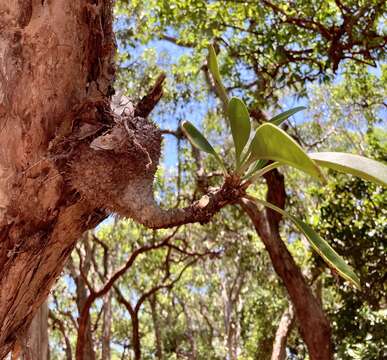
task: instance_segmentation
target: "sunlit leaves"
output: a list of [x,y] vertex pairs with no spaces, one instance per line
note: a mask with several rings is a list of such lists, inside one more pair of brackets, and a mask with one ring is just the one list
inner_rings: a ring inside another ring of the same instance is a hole
[[289,165],[309,174],[317,179],[324,180],[322,173],[315,163],[294,140],[281,129],[276,126],[269,123],[265,123],[258,128],[251,144],[251,156],[256,159],[273,160]]
[[377,161],[357,155],[337,152],[323,152],[319,153],[310,153],[309,155],[319,165],[341,172],[354,175],[365,180],[371,181],[377,184],[387,186],[387,166]]
[[244,148],[249,140],[251,128],[250,119],[248,110],[243,101],[238,98],[234,97],[229,101],[227,113],[230,121],[231,130],[234,142],[235,149],[236,153],[237,167],[240,162],[240,158]]
[[217,60],[216,53],[213,46],[211,44],[208,49],[208,56],[207,60],[208,64],[208,67],[212,76],[214,83],[215,86],[219,96],[221,99],[224,105],[228,105],[228,96],[226,91],[222,83]]
[[204,136],[194,125],[187,121],[186,121],[181,124],[183,130],[190,141],[194,146],[203,151],[211,155],[213,155],[218,162],[222,167],[224,170],[224,165],[222,161],[217,153],[212,146]]
[[296,107],[292,109],[288,110],[277,115],[270,119],[269,122],[273,124],[278,126],[288,119],[291,116],[302,110],[303,110],[307,108],[302,106],[300,107]]

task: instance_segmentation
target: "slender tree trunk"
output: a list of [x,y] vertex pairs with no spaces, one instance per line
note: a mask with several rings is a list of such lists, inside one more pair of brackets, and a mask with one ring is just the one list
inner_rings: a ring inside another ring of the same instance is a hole
[[[76,269],[71,258],[69,262],[69,267],[74,281],[76,285],[76,298],[78,313],[81,314],[87,302],[88,296],[90,289],[87,288],[86,280],[89,274],[92,262],[92,249],[90,245],[90,240],[87,234],[82,237],[82,243],[85,253],[81,255],[83,258],[79,265],[79,269]],[[85,340],[83,346],[83,360],[95,360],[95,355],[93,337],[90,321],[90,315],[85,327]]]
[[139,314],[135,313],[131,315],[132,327],[132,346],[134,354],[134,359],[137,360],[141,360],[141,344],[140,340],[139,323],[138,315]]
[[150,306],[151,310],[152,319],[154,327],[155,338],[156,342],[156,357],[158,360],[162,360],[163,358],[163,354],[162,341],[161,332],[158,313],[157,310],[157,298],[156,294],[153,294],[149,299]]
[[232,317],[233,315],[233,305],[232,296],[228,287],[227,280],[221,275],[220,280],[222,290],[221,293],[223,305],[223,318],[225,337],[225,343],[227,350],[227,360],[235,360],[234,354],[233,343],[233,339],[234,333]]
[[111,291],[107,293],[104,298],[103,313],[103,319],[102,342],[102,360],[111,360],[111,350],[110,352],[111,344],[111,335],[112,313],[112,298]]
[[284,312],[281,317],[275,336],[272,353],[271,360],[286,360],[286,348],[287,340],[293,326],[295,317],[294,316],[294,312],[291,303],[288,308]]
[[191,350],[190,348],[189,359],[192,360],[197,360],[198,357],[197,352],[197,347],[195,337],[195,333],[193,328],[192,319],[190,314],[183,300],[179,299],[179,302],[182,307],[186,320],[187,324],[187,334],[188,340],[190,344]]
[[72,360],[72,352],[71,343],[69,338],[66,332],[66,329],[64,324],[63,321],[55,317],[54,313],[50,310],[49,311],[49,316],[52,321],[52,328],[56,328],[60,331],[62,335],[62,339],[64,343],[64,347],[66,356],[66,360]]
[[[83,346],[83,360],[95,360],[95,355],[93,343],[93,338],[91,328],[90,320],[86,323],[85,338],[85,342]],[[84,280],[80,274],[75,280],[77,288],[77,304],[79,313],[81,314],[82,310],[85,305],[87,297],[87,291]]]

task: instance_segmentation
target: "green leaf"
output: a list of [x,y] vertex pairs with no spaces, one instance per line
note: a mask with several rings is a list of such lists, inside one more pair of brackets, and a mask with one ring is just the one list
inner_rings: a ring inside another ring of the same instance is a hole
[[309,156],[319,165],[341,172],[353,175],[380,185],[387,186],[387,166],[377,161],[357,155],[337,152],[323,152],[319,153],[310,153]]
[[222,82],[219,70],[216,53],[213,46],[209,44],[208,52],[208,56],[207,61],[210,72],[214,81],[215,86],[217,90],[218,94],[222,101],[225,106],[227,106],[228,102],[228,96],[226,91],[222,83]]
[[245,174],[243,178],[246,179],[250,178],[253,175],[258,171],[266,166],[269,161],[265,160],[258,160],[250,167],[249,171]]
[[278,162],[274,162],[270,164],[255,171],[250,172],[243,178],[245,179],[252,183],[256,181],[263,176],[263,175],[272,170],[279,167],[281,164]]
[[299,107],[296,107],[292,109],[290,109],[275,116],[268,121],[273,124],[278,126],[283,122],[296,113],[305,109],[307,108],[303,106]]
[[297,227],[305,236],[315,251],[323,258],[325,262],[341,276],[359,289],[361,288],[359,279],[353,270],[337,252],[323,239],[309,225],[289,214],[289,213],[266,201],[249,196],[252,200],[276,211],[293,222]]
[[251,154],[255,159],[274,160],[289,165],[307,173],[312,176],[325,182],[325,180],[319,168],[315,163],[291,137],[278,127],[269,123],[263,123],[257,130],[251,144]]
[[224,165],[222,161],[217,153],[212,146],[200,131],[191,123],[187,121],[184,121],[181,126],[190,141],[194,146],[203,151],[209,154],[214,156],[222,167],[224,169],[225,169]]
[[250,118],[248,110],[243,101],[240,98],[232,97],[228,104],[228,108],[227,112],[229,117],[231,129],[232,134],[234,142],[236,154],[237,166],[238,166],[240,162],[240,158],[244,148],[249,140],[251,128]]

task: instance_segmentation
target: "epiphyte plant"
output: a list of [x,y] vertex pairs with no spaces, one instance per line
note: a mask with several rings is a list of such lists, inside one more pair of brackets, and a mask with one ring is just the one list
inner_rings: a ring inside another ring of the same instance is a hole
[[[231,170],[226,167],[222,159],[202,133],[191,123],[186,121],[182,124],[182,128],[190,142],[199,149],[213,156],[222,169],[225,178],[232,178],[234,183],[246,188],[272,169],[285,165],[295,168],[322,182],[326,182],[325,177],[320,167],[327,168],[356,176],[383,186],[387,186],[387,166],[379,162],[365,157],[347,153],[331,152],[306,153],[298,143],[283,130],[279,126],[292,115],[306,108],[304,107],[297,107],[284,112],[261,124],[251,137],[252,128],[249,111],[243,101],[235,96],[230,99],[225,88],[222,83],[216,55],[214,48],[210,44],[207,61],[216,91],[222,102],[225,114],[232,134],[235,152],[235,167]],[[307,239],[313,248],[333,270],[360,290],[360,280],[354,271],[338,253],[307,224],[284,210],[266,201],[247,194],[246,198],[275,211],[291,221]]]

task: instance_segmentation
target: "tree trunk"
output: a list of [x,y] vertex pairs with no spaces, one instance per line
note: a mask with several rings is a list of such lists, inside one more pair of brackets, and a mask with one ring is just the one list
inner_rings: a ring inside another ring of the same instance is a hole
[[184,315],[185,315],[187,327],[186,334],[187,337],[190,345],[190,351],[188,355],[188,359],[191,360],[197,360],[198,356],[197,352],[197,348],[195,336],[195,332],[193,328],[192,319],[187,307],[182,299],[178,300],[183,310]]
[[0,1],[0,243],[0,360],[5,357],[17,339],[25,343],[28,328],[34,315],[46,298],[50,289],[61,270],[76,241],[84,230],[93,226],[103,215],[96,206],[80,196],[66,175],[67,163],[77,161],[74,157],[65,156],[75,149],[69,141],[60,142],[80,124],[93,123],[106,108],[103,99],[109,95],[114,70],[111,64],[114,53],[114,42],[111,23],[111,1],[63,0],[18,0],[20,1]]
[[[92,264],[92,250],[89,241],[89,237],[87,235],[82,237],[82,243],[85,253],[79,256],[83,256],[82,262],[79,263],[79,269],[76,269],[72,260],[72,258],[70,258],[68,265],[69,268],[74,281],[76,285],[76,299],[77,307],[79,315],[78,319],[79,319],[83,311],[87,301],[90,289],[87,288],[86,280],[89,274],[90,268]],[[88,320],[85,327],[85,338],[84,343],[82,347],[83,351],[83,360],[95,360],[95,355],[92,331],[90,321],[90,314]],[[90,313],[90,308],[86,310]],[[79,327],[80,326],[80,321],[78,320]]]
[[72,360],[72,352],[71,343],[69,338],[66,332],[66,330],[64,322],[60,319],[56,318],[53,312],[54,311],[49,310],[48,315],[52,321],[52,327],[53,329],[57,328],[61,333],[62,335],[62,339],[64,343],[64,348],[66,356],[66,360]]
[[107,293],[104,298],[103,313],[103,319],[102,342],[102,360],[111,360],[111,354],[110,350],[111,344],[110,345],[111,337],[112,312],[112,296],[111,291]]
[[4,358],[16,341],[25,343],[27,330],[35,313],[46,298],[51,287],[60,273],[77,240],[84,231],[95,226],[108,212],[115,212],[153,228],[171,227],[187,223],[208,221],[221,208],[239,198],[242,191],[229,191],[232,184],[225,184],[219,191],[209,194],[209,202],[204,208],[199,200],[184,209],[161,210],[153,198],[153,182],[161,151],[161,133],[154,124],[145,119],[162,95],[161,79],[148,95],[141,100],[135,109],[124,108],[117,117],[110,106],[114,68],[113,64],[115,47],[112,25],[112,0],[17,0],[19,1],[0,1],[0,257],[0,359]]
[[[85,341],[83,345],[83,360],[95,360],[95,355],[90,320],[86,323],[85,337]],[[74,279],[76,283],[77,291],[77,305],[79,314],[81,314],[84,306],[85,306],[87,298],[87,291],[84,280],[80,274]]]
[[141,345],[140,338],[139,325],[139,321],[137,313],[135,313],[131,315],[132,327],[132,346],[134,354],[134,359],[137,360],[141,360]]
[[281,317],[275,336],[272,353],[271,360],[286,360],[286,348],[287,340],[293,326],[294,322],[294,312],[291,303],[288,308],[284,312]]
[[154,327],[155,338],[156,342],[156,357],[158,360],[162,360],[163,358],[163,354],[162,341],[161,332],[158,313],[157,310],[157,298],[156,294],[153,294],[149,299],[150,306],[151,310],[151,314]]
[[31,323],[27,336],[26,347],[22,349],[20,359],[25,360],[49,360],[48,328],[48,306],[46,301],[40,307],[38,311],[35,315]]
[[[154,105],[161,96],[160,83],[150,98],[140,104],[145,108],[117,116],[111,112],[110,103],[114,73],[113,59],[115,48],[112,26],[111,0],[17,0],[19,1],[0,1],[0,261],[0,359],[4,358],[17,341],[25,346],[28,328],[34,315],[46,298],[51,287],[60,273],[76,241],[84,231],[96,225],[106,214],[106,210],[119,213],[153,228],[170,227],[193,222],[206,222],[223,207],[237,201],[244,193],[244,189],[236,189],[230,179],[217,191],[208,194],[205,207],[200,200],[184,209],[161,210],[155,203],[152,188],[154,176],[160,155],[161,141],[160,131],[144,118],[150,112],[148,100]],[[278,234],[278,223],[273,225],[274,214],[261,224],[253,209],[247,204],[247,210],[263,240],[273,262],[274,267],[283,280],[294,304],[302,335],[306,342],[312,359],[330,359],[330,326]]]

